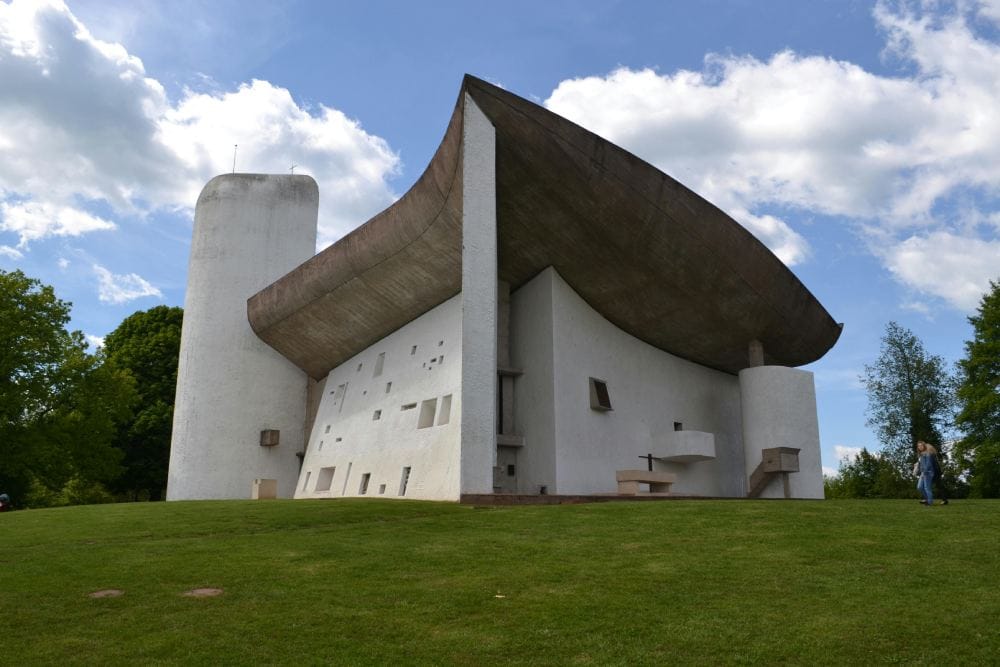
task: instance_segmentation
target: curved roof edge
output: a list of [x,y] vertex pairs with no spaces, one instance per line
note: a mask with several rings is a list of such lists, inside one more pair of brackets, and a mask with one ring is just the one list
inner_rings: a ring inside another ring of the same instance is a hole
[[462,134],[464,93],[468,93],[495,126],[497,146],[497,204],[500,278],[516,289],[550,265],[593,307],[621,329],[654,346],[691,361],[734,374],[748,365],[748,344],[756,339],[764,346],[765,362],[795,367],[819,359],[838,339],[841,328],[791,271],[760,242],[725,213],[648,163],[560,116],[482,80],[466,75],[445,136],[425,172],[408,192],[387,209],[248,300],[248,319],[257,335],[314,378],[324,377],[331,369],[460,291],[462,234]]

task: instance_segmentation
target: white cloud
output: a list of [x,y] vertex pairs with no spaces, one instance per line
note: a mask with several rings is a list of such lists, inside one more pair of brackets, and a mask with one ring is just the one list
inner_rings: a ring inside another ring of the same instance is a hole
[[103,347],[105,338],[94,335],[87,334],[85,338],[90,347],[95,350]]
[[[710,55],[702,71],[659,72],[621,68],[609,74],[562,81],[544,105],[645,158],[729,212],[790,265],[806,260],[810,250],[804,238],[785,221],[764,211],[777,209],[845,217],[879,233],[867,241],[883,259],[895,278],[915,290],[942,298],[957,308],[968,309],[972,290],[981,295],[997,272],[996,221],[988,208],[1000,189],[1000,114],[995,112],[1000,93],[1000,44],[974,30],[972,18],[1000,21],[998,2],[987,5],[963,3],[949,14],[946,5],[924,3],[920,14],[903,5],[878,4],[873,16],[887,37],[887,54],[914,68],[912,77],[891,77],[874,74],[852,63],[784,51],[764,61],[750,57]],[[890,259],[913,251],[912,238],[928,239],[935,233],[947,233],[972,254],[962,270],[926,280]],[[960,199],[967,204],[964,212],[956,211]]]
[[[118,44],[99,40],[58,0],[16,0],[0,5],[0,143],[4,157],[0,162],[0,200],[6,207],[0,232],[18,233],[20,249],[45,236],[79,234],[113,227],[114,223],[86,212],[84,202],[107,204],[116,220],[129,215],[143,216],[158,209],[191,209],[202,186],[214,175],[230,171],[233,144],[239,144],[238,170],[284,174],[292,164],[300,165],[296,172],[313,174],[321,189],[321,238],[332,241],[395,199],[386,181],[398,167],[399,158],[381,138],[366,133],[357,122],[328,107],[307,108],[297,103],[286,89],[258,80],[228,92],[186,91],[178,101],[169,100],[161,83],[147,76],[142,62]],[[59,211],[59,217],[30,215],[30,211]]]
[[839,471],[833,468],[826,466],[822,466],[822,473],[824,477],[836,477],[839,473]]
[[68,268],[70,264],[70,261],[64,257],[60,257],[57,261],[57,265],[62,271]]
[[863,449],[862,447],[856,447],[840,445],[836,445],[834,448],[835,456],[839,463],[850,463],[854,461]]
[[0,230],[15,233],[19,238],[18,248],[25,248],[30,241],[50,236],[77,236],[90,232],[102,230],[112,230],[117,227],[114,223],[78,209],[49,202],[28,201],[10,204],[6,202],[0,203]]
[[1000,239],[984,240],[969,237],[946,231],[937,231],[924,236],[912,236],[888,249],[885,255],[885,261],[890,271],[902,282],[923,292],[940,297],[968,311],[974,310],[986,290],[982,284],[983,279],[1000,277]]
[[8,258],[17,260],[23,258],[23,253],[15,248],[5,245],[0,245],[0,256],[8,257]]
[[161,291],[135,273],[123,274],[114,274],[102,266],[94,264],[93,269],[98,278],[98,285],[99,299],[103,302],[114,304],[121,304],[136,299],[148,296],[162,297]]

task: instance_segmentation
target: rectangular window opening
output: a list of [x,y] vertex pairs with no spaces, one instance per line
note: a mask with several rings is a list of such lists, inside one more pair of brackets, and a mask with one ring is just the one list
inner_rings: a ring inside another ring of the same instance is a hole
[[681,431],[683,430],[683,426],[682,422],[676,422],[676,420],[673,424],[674,428],[674,431]]
[[359,372],[361,371],[363,366],[363,362],[361,363],[359,363],[357,367],[357,372]]
[[319,443],[318,447],[318,451],[322,451],[324,445],[324,441],[321,440]]
[[373,377],[379,377],[382,373],[384,365],[385,356],[385,352],[381,352],[377,357],[373,374]]
[[379,485],[379,489],[378,491],[379,495],[384,495],[386,488],[386,484],[381,484]]
[[402,468],[402,472],[398,496],[405,496],[407,488],[408,480],[410,476],[411,471],[411,467],[407,466]]
[[359,495],[366,495],[371,475],[370,473],[364,473],[361,478],[361,481],[359,489]]
[[444,425],[449,423],[452,397],[452,395],[450,394],[443,397],[442,396],[440,408],[438,415],[437,425]]
[[320,469],[316,484],[315,492],[320,492],[329,491],[331,487],[335,472],[336,467],[324,467]]
[[307,471],[307,472],[302,488],[303,493],[306,489],[310,480],[311,475],[311,471]]
[[405,411],[415,409],[416,407],[416,403],[408,403],[410,404],[405,404],[401,406],[401,411]]
[[415,355],[416,352],[418,347],[417,345],[412,345],[410,354],[411,356]]
[[590,407],[595,410],[602,411],[610,411],[613,409],[611,403],[607,384],[605,381],[591,377],[589,379]]
[[374,411],[372,419],[373,421],[377,421],[381,419],[382,412],[383,411],[379,409]]
[[392,382],[387,382],[386,385],[385,392],[386,394],[390,393],[392,385]]
[[331,425],[329,425],[329,424],[325,426],[325,434],[329,434],[330,433]]
[[422,400],[417,428],[420,429],[426,428],[433,426],[437,403],[437,398]]

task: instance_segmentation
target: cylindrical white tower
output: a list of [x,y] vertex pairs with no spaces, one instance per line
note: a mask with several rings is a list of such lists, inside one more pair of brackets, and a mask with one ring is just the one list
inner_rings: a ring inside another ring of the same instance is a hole
[[278,497],[292,497],[300,466],[296,454],[303,449],[307,375],[255,336],[247,320],[247,299],[315,254],[318,189],[313,178],[301,175],[228,174],[215,177],[204,188],[197,201],[185,302],[167,492],[168,500],[250,498],[254,489],[273,489],[274,482],[255,484],[255,480],[275,480]]
[[[780,447],[798,448],[798,471],[788,474],[790,498],[824,498],[817,412],[813,374],[803,370],[778,366],[759,366],[745,369],[739,372],[746,474],[748,478],[762,461],[762,450]],[[759,497],[784,497],[783,483],[774,477]]]

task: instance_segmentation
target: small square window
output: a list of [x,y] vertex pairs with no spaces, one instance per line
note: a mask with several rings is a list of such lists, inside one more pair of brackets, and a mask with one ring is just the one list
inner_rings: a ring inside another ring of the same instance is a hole
[[417,345],[412,345],[410,354],[411,356],[415,355],[416,352],[418,347]]
[[507,475],[510,476],[515,476],[516,472],[516,468],[515,464],[508,464],[507,467]]
[[373,414],[373,421],[381,420],[382,410],[378,409],[380,410],[375,410]]
[[610,411],[613,409],[611,403],[607,384],[605,381],[591,377],[589,381],[590,405],[592,409],[600,411]]
[[681,431],[683,430],[683,426],[682,422],[675,422],[673,423],[674,427],[674,431]]

